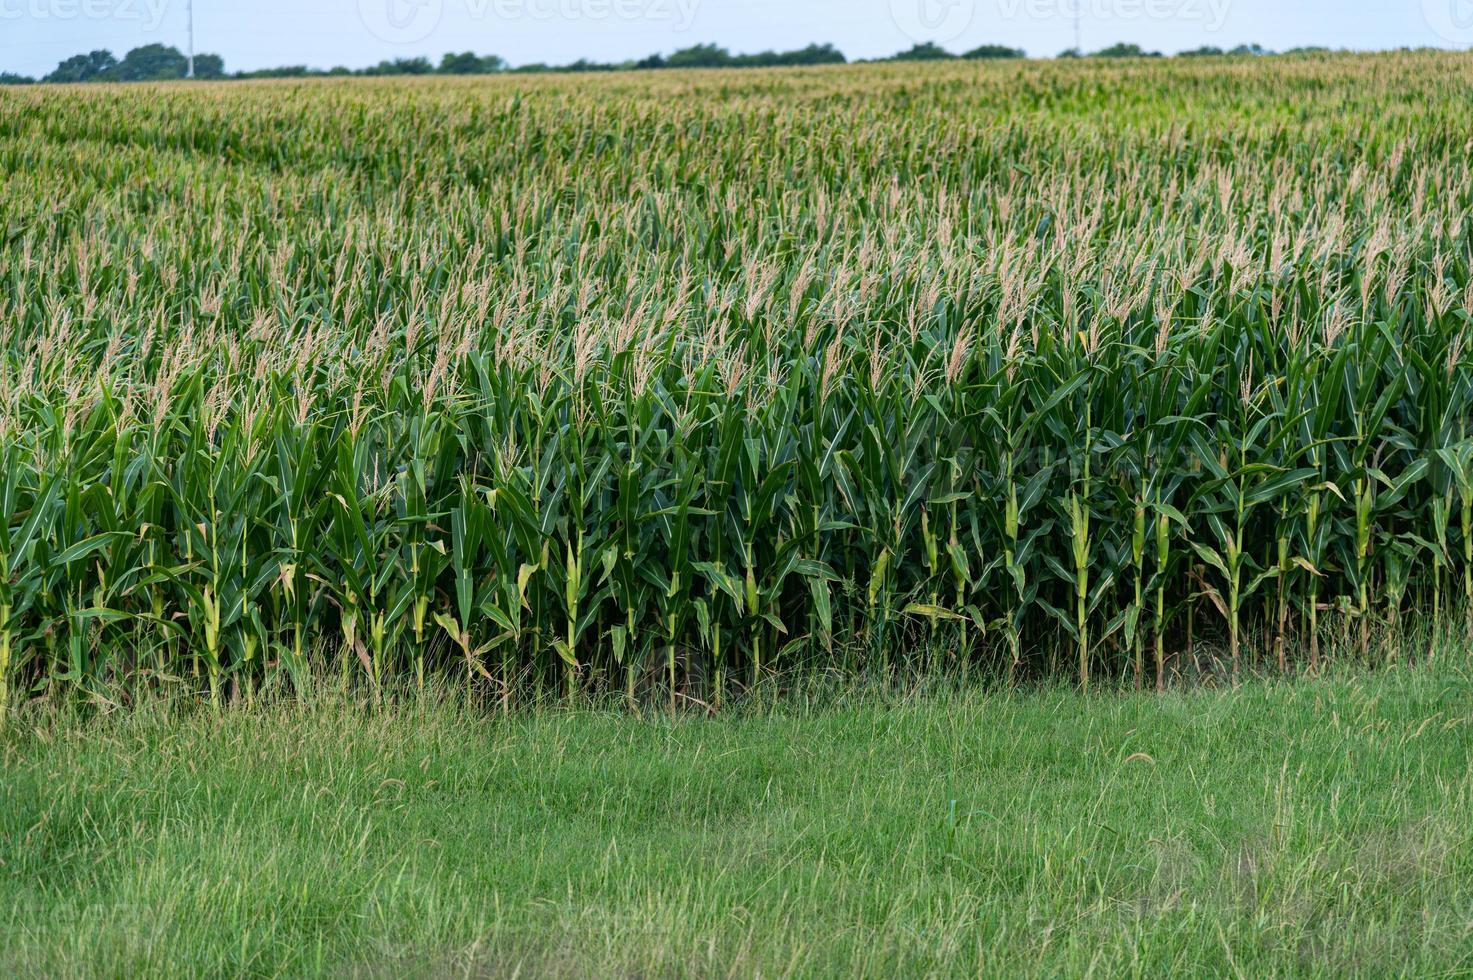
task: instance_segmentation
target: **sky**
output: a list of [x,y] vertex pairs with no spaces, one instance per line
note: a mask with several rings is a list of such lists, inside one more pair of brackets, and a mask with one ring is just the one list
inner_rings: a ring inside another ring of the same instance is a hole
[[[1043,58],[1073,46],[1076,18],[1082,46],[1090,51],[1122,40],[1168,53],[1205,44],[1227,47],[1254,42],[1275,50],[1311,45],[1364,50],[1423,46],[1473,48],[1473,0],[192,0],[196,51],[222,54],[228,71],[293,64],[360,67],[385,59],[468,50],[502,56],[514,65],[536,62],[564,63],[581,58],[613,62],[712,41],[739,53],[831,42],[852,59],[886,56],[920,41],[936,41],[958,53],[984,43],[1006,44]],[[105,47],[120,56],[132,47],[157,42],[187,49],[189,0],[0,0],[0,70],[40,76],[71,54]]]

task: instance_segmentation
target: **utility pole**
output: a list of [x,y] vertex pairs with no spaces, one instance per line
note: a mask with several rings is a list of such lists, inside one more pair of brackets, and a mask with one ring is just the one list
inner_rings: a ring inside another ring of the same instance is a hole
[[188,55],[187,78],[193,79],[195,72],[194,65],[195,46],[194,39],[193,0],[186,0],[188,43],[187,41]]
[[1083,0],[1075,0],[1074,7],[1073,29],[1074,33],[1074,49],[1081,57],[1084,54],[1082,46],[1081,35],[1081,20]]

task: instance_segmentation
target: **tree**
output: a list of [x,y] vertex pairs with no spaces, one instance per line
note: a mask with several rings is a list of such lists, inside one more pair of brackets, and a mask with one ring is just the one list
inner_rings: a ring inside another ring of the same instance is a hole
[[365,69],[362,74],[372,76],[420,75],[427,75],[434,72],[434,65],[424,56],[414,58],[403,58],[381,61],[378,65]]
[[43,78],[44,83],[76,83],[98,80],[115,68],[118,63],[116,58],[110,51],[103,49],[84,54],[75,55],[62,61],[55,70]]
[[1214,46],[1205,46],[1180,52],[1178,57],[1240,56],[1265,56],[1273,53],[1257,43],[1239,45],[1229,50]]
[[114,67],[103,76],[105,80],[125,81],[159,81],[185,78],[189,61],[181,52],[170,46],[156,43],[133,49]]
[[211,80],[223,79],[226,75],[223,57],[216,54],[200,54],[195,56],[194,65],[194,77],[198,79]]
[[1009,59],[1019,59],[1026,58],[1025,50],[994,44],[986,44],[973,49],[962,55],[963,59],[976,60]]
[[779,56],[783,64],[792,65],[806,65],[847,64],[847,57],[831,43],[824,44],[811,44],[802,49],[785,53]]
[[811,44],[804,48],[783,52],[769,50],[753,54],[738,55],[730,58],[731,67],[766,67],[803,66],[827,64],[843,64],[847,62],[846,57],[831,44]]
[[1093,53],[1090,57],[1105,58],[1156,58],[1161,57],[1161,52],[1150,52],[1146,51],[1136,44],[1118,43]]
[[899,61],[926,61],[955,59],[955,55],[933,42],[926,42],[917,44],[909,50],[895,54],[890,60]]
[[[238,79],[262,79],[307,77],[317,73],[303,65],[292,65],[238,72],[234,77]],[[342,74],[348,74],[347,69],[342,69]]]
[[27,85],[35,83],[35,79],[30,77],[8,72],[0,72],[0,86],[7,85]]
[[615,66],[604,63],[594,62],[584,58],[563,67],[559,70],[572,73],[601,72],[614,70]]
[[676,51],[666,59],[666,66],[670,68],[708,68],[729,67],[732,62],[732,56],[728,50],[713,44],[703,44]]
[[504,71],[507,66],[503,59],[495,55],[481,56],[469,51],[461,53],[445,53],[437,70],[440,74],[465,75],[488,74]]

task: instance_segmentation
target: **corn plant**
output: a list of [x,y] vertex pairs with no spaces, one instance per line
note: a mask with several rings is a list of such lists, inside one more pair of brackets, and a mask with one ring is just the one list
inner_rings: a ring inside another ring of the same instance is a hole
[[1473,622],[1473,175],[1466,58],[1405,53],[1231,62],[863,65],[836,71],[370,81],[251,86],[41,87],[0,93],[0,716],[34,696],[111,700],[138,687],[183,688],[216,705],[266,689],[305,693],[326,677],[378,696],[441,675],[505,710],[526,699],[618,692],[633,705],[707,705],[790,674],[993,672],[1013,682],[1053,672],[1090,687],[1112,677],[1167,688],[1180,655],[1219,654],[1232,671],[1320,669],[1336,630],[1358,642],[1429,610],[1435,628]]

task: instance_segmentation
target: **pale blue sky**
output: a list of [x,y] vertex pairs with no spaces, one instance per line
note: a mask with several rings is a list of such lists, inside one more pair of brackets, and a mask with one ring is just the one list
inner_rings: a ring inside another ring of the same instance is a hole
[[[888,55],[920,39],[938,39],[957,52],[988,41],[1022,47],[1034,56],[1050,56],[1072,45],[1076,5],[1086,50],[1123,40],[1170,52],[1206,43],[1225,47],[1253,41],[1275,49],[1314,44],[1361,49],[1428,46],[1466,48],[1473,44],[1473,0],[807,0],[251,0],[194,0],[197,50],[222,53],[230,70],[289,64],[362,66],[386,58],[468,49],[501,55],[516,65],[533,61],[566,62],[582,57],[611,61],[713,41],[737,51],[800,47],[811,42],[832,42],[853,59]],[[128,48],[154,41],[186,46],[186,0],[0,0],[0,69],[40,76],[70,54],[105,46],[121,56]]]

